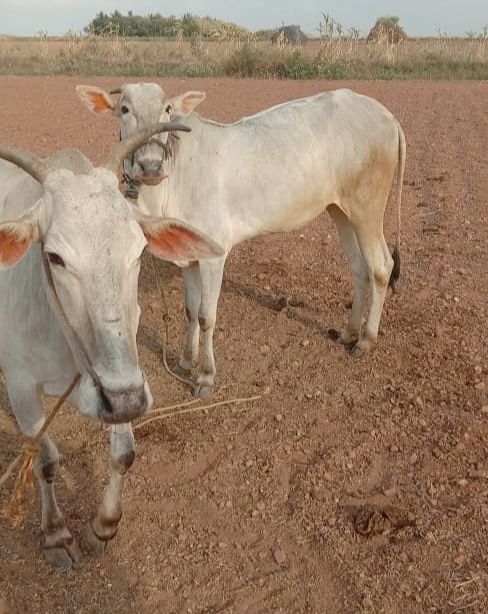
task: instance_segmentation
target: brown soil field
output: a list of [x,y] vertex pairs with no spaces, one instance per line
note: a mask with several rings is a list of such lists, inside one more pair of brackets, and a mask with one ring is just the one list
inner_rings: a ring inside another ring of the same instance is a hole
[[[261,400],[157,421],[136,432],[138,457],[125,485],[122,526],[103,559],[91,557],[83,534],[108,477],[108,439],[106,430],[64,408],[51,429],[62,456],[57,481],[58,499],[69,527],[80,543],[85,558],[69,572],[50,569],[39,549],[39,501],[20,529],[0,517],[0,613],[51,614],[92,613],[227,614],[478,613],[488,612],[488,358],[487,349],[488,275],[488,82],[303,82],[199,79],[168,79],[159,81],[170,94],[196,88],[208,93],[200,114],[221,121],[231,121],[282,101],[342,86],[376,97],[396,115],[405,130],[408,147],[402,218],[402,268],[399,291],[386,299],[378,347],[373,354],[355,360],[327,337],[327,330],[344,324],[351,287],[349,272],[332,222],[327,213],[297,232],[258,239],[236,247],[227,262],[215,336],[218,376],[215,400],[267,393]],[[78,147],[98,162],[118,138],[117,119],[91,116],[80,104],[73,88],[78,82],[114,87],[117,79],[0,77],[0,140],[44,155],[63,147]],[[189,400],[192,393],[165,373],[161,361],[162,326],[159,296],[148,261],[140,279],[141,324],[139,338],[140,356],[158,407]],[[169,357],[174,363],[182,347],[185,327],[181,274],[174,265],[160,263],[172,318]],[[0,386],[0,473],[20,449],[4,389]],[[385,223],[387,241],[393,246],[395,209],[390,201]],[[6,502],[12,482],[0,495],[0,506]]]

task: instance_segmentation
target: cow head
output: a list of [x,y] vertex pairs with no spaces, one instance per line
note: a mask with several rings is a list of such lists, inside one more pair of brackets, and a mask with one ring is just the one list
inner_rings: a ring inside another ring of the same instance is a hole
[[[172,98],[168,97],[164,90],[156,83],[139,83],[135,84],[126,84],[108,93],[103,89],[93,86],[77,85],[76,90],[82,102],[91,112],[115,114],[121,120],[121,140],[125,139],[137,130],[148,126],[155,122],[170,121],[187,117],[205,98],[205,93],[196,91],[190,91]],[[124,161],[124,169],[127,176],[138,184],[157,185],[170,173],[169,165],[165,163],[173,153],[175,137],[164,134],[152,139]],[[110,95],[119,95],[115,101]]]
[[[143,414],[152,404],[152,396],[138,363],[136,336],[140,312],[137,300],[137,291],[142,252],[146,247],[159,258],[171,260],[188,258],[192,260],[219,255],[223,252],[214,242],[187,224],[177,220],[142,216],[119,192],[116,171],[124,158],[154,134],[167,130],[185,128],[175,124],[158,124],[135,134],[117,145],[105,163],[97,168],[78,150],[65,150],[43,160],[27,152],[0,146],[0,157],[22,168],[42,184],[42,194],[34,206],[17,219],[0,223],[0,269],[16,265],[36,242],[42,252],[45,265],[44,283],[51,308],[58,318],[82,379],[71,399],[82,412],[110,423],[127,422]],[[18,265],[30,272],[38,254],[31,254],[28,260]]]

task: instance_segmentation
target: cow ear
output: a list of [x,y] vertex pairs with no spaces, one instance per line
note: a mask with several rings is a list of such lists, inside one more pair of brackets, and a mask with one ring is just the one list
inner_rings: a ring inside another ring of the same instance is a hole
[[0,223],[0,270],[16,264],[24,255],[28,250],[32,243],[39,241],[39,233],[36,218],[32,212],[28,212],[22,217],[16,220]]
[[150,252],[158,258],[169,261],[188,260],[196,260],[221,256],[225,253],[223,248],[206,235],[182,221],[169,218],[142,216],[138,220],[146,238]]
[[76,85],[76,91],[81,101],[91,112],[96,113],[115,112],[116,106],[107,92],[101,88],[95,86],[81,85]]
[[205,99],[206,95],[204,92],[194,91],[190,91],[175,97],[171,98],[168,104],[170,117],[185,117],[195,110],[196,107]]

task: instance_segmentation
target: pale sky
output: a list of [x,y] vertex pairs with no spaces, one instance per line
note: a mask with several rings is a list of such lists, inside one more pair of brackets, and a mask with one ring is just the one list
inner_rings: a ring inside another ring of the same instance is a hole
[[157,13],[180,16],[187,12],[202,16],[208,15],[220,19],[236,23],[252,30],[275,27],[283,24],[299,24],[306,33],[315,34],[323,12],[327,12],[345,27],[357,26],[363,34],[367,33],[378,16],[397,15],[408,35],[435,35],[440,31],[449,35],[463,35],[468,31],[480,32],[488,23],[488,0],[392,0],[165,0],[120,0],[116,2],[108,0],[0,0],[0,34],[25,35],[35,35],[40,31],[47,31],[49,35],[62,35],[71,29],[79,32],[100,10],[109,13],[116,9],[123,13],[132,10],[136,14]]

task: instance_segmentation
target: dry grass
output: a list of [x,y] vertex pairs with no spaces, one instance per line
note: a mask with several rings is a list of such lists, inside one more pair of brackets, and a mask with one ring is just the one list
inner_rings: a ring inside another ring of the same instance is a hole
[[321,39],[310,41],[302,47],[291,45],[276,46],[266,41],[259,41],[251,37],[246,41],[230,37],[210,41],[199,38],[188,40],[178,37],[172,40],[162,39],[127,39],[110,30],[102,36],[71,34],[63,38],[51,38],[42,33],[38,38],[0,38],[0,74],[64,74],[154,76],[220,76],[301,78],[374,79],[405,78],[488,79],[488,31],[469,38],[450,38],[442,35],[430,38],[402,40],[396,43],[390,42],[387,36],[368,43],[355,29],[345,32],[333,22],[323,29]]

